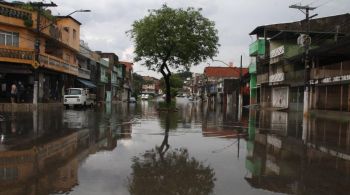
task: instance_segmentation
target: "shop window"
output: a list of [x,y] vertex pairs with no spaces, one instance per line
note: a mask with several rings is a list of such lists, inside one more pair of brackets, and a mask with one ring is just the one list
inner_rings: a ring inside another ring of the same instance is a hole
[[4,45],[8,46],[19,47],[19,33],[12,32],[0,31],[0,45]]

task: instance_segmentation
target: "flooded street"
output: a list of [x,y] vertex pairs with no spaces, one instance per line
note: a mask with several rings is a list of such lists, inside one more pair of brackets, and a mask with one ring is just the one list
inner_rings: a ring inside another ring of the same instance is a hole
[[348,194],[350,178],[350,123],[346,118],[328,119],[321,114],[312,115],[304,126],[302,113],[284,112],[251,111],[245,110],[240,120],[235,120],[236,116],[232,108],[223,108],[180,100],[177,106],[180,111],[168,114],[156,112],[156,102],[143,102],[136,104],[121,104],[85,110],[59,109],[40,110],[36,112],[10,113],[2,113],[0,125],[1,131],[0,160],[0,194],[165,194],[300,194]]

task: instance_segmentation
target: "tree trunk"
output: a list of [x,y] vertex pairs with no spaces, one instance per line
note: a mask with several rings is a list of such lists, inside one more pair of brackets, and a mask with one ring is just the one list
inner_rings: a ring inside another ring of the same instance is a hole
[[[170,78],[171,74],[169,69],[166,64],[166,61],[164,61],[160,69],[160,71],[163,76],[165,82],[166,88],[166,102],[169,107],[171,103],[171,93]],[[165,73],[164,68],[166,68],[168,73]]]
[[170,76],[165,76],[167,77],[164,77],[166,88],[166,101],[167,105],[170,105],[171,103],[171,93],[170,80]]

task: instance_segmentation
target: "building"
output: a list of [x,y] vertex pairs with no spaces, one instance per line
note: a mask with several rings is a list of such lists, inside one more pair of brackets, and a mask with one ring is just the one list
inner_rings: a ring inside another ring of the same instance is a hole
[[[75,77],[79,74],[77,55],[79,53],[80,41],[80,27],[81,23],[69,16],[65,17],[54,17],[46,9],[41,16],[40,25],[40,35],[36,31],[38,13],[32,9],[24,9],[12,3],[0,2],[0,73],[1,77],[0,80],[2,88],[0,95],[1,101],[8,102],[11,84],[16,84],[18,87],[19,102],[33,102],[33,96],[34,80],[38,79],[38,102],[44,102],[59,101],[62,97],[65,88],[73,86]],[[39,45],[38,63],[35,59],[35,43]],[[38,36],[40,41],[36,42]]]
[[241,69],[237,67],[211,67],[209,66],[204,69],[206,91],[209,101],[220,103],[227,103],[227,101],[232,102],[235,100],[236,94],[235,92],[240,89],[239,87],[240,75],[244,76],[244,75],[248,74],[248,68],[243,68]]
[[[249,48],[249,53],[252,58],[250,66],[251,78],[251,91],[252,95],[251,104],[257,103],[262,107],[270,107],[278,109],[284,109],[301,111],[303,109],[304,91],[305,83],[311,84],[310,92],[308,101],[311,109],[321,109],[346,110],[349,95],[345,95],[348,91],[348,85],[347,81],[340,81],[336,78],[334,82],[321,82],[320,79],[338,77],[346,77],[347,62],[349,54],[347,51],[348,46],[347,37],[349,34],[350,14],[344,14],[342,15],[332,16],[310,20],[310,36],[311,40],[310,51],[310,63],[311,71],[305,72],[305,63],[304,59],[305,47],[305,41],[308,41],[305,34],[307,25],[305,21],[260,26],[253,30],[249,35],[256,35],[256,41],[251,44]],[[323,72],[332,73],[332,75],[318,74]],[[325,87],[325,85],[332,85],[332,87]],[[310,79],[305,79],[305,75]],[[337,103],[342,101],[341,105]]]
[[123,91],[122,100],[125,101],[129,101],[130,98],[133,90],[133,85],[132,87],[133,79],[133,63],[131,62],[120,61],[119,63],[125,67],[125,75],[123,81]]
[[143,79],[145,84],[142,85],[142,94],[150,94],[155,95],[159,94],[160,86],[160,81],[157,79],[153,77],[147,76],[143,76]]
[[121,82],[119,78],[118,80],[118,72],[122,71],[122,70],[117,68],[121,65],[119,65],[119,60],[118,56],[114,53],[105,53],[101,52],[100,54],[102,59],[108,62],[107,72],[106,72],[108,76],[108,83],[105,84],[107,94],[111,93],[111,100],[116,100],[120,99],[120,96],[118,96],[120,90],[122,90],[120,86],[121,86]]

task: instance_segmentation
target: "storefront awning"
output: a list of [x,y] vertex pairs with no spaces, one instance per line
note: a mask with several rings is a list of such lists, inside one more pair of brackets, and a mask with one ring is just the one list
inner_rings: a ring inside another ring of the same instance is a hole
[[97,86],[90,81],[81,79],[77,79],[77,80],[87,87],[90,88],[97,88],[95,87]]

